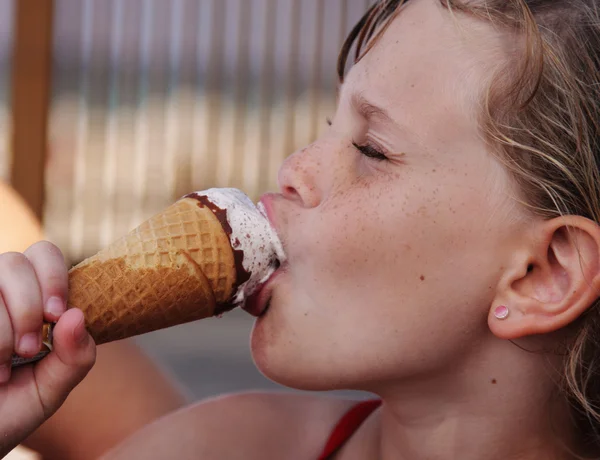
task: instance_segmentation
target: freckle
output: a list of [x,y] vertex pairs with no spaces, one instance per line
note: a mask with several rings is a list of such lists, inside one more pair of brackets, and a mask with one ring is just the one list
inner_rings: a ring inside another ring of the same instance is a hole
[[496,384],[497,382],[497,380],[496,379],[492,379],[491,382],[492,384]]
[[422,274],[420,277],[421,282],[422,281],[426,280],[425,279],[425,278]]

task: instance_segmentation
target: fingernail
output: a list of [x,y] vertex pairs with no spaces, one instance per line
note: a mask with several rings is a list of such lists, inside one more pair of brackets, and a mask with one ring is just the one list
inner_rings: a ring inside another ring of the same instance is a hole
[[0,365],[0,384],[8,382],[10,378],[11,372],[11,367],[7,364],[4,364]]
[[62,299],[56,296],[53,296],[48,299],[46,303],[46,311],[56,317],[60,317],[66,310],[65,305]]
[[19,343],[19,352],[25,354],[29,355],[33,355],[37,354],[40,350],[41,346],[41,333],[28,333],[23,335]]
[[85,322],[83,319],[75,328],[73,332],[74,336],[74,339],[76,343],[82,346],[86,344],[89,338],[89,335],[85,327]]

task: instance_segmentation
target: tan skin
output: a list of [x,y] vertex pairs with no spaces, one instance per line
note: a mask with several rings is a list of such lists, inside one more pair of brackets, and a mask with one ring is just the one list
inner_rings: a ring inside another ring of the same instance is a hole
[[[600,228],[593,222],[575,215],[545,220],[533,216],[517,201],[519,191],[483,141],[477,124],[478,102],[486,80],[504,57],[505,37],[489,25],[461,15],[454,17],[435,0],[414,0],[408,3],[369,53],[349,72],[331,128],[317,141],[291,156],[279,170],[280,193],[263,198],[270,217],[282,238],[289,260],[266,288],[272,297],[270,309],[256,321],[251,340],[254,361],[267,377],[296,389],[315,390],[350,388],[374,392],[384,401],[337,454],[336,459],[520,460],[573,458],[560,447],[578,448],[566,401],[555,393],[560,359],[553,355],[522,351],[550,349],[565,337],[563,331],[595,301],[600,285]],[[155,458],[210,459],[316,458],[336,422],[354,402],[304,395],[242,394],[206,401],[181,410],[152,423],[105,455],[105,459]],[[499,304],[508,306],[511,314],[502,321],[492,315]]]
[[[41,454],[44,459],[79,460],[96,458],[112,446],[117,444],[148,423],[183,406],[186,400],[181,390],[131,341],[126,340],[97,347],[96,363],[85,379],[71,393],[66,401],[57,412],[22,443]],[[0,253],[11,251],[23,251],[34,242],[43,239],[43,231],[37,219],[20,196],[7,184],[0,182],[0,236]]]
[[71,393],[66,401],[56,413],[23,442],[24,445],[40,453],[44,460],[72,460],[95,459],[113,446],[119,443],[149,423],[184,406],[187,401],[181,389],[132,341],[125,340],[97,347],[96,364],[82,382]]

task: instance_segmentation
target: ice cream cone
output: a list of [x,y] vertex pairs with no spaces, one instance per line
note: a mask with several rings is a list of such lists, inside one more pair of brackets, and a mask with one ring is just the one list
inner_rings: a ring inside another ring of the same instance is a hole
[[236,283],[236,268],[233,251],[229,238],[217,216],[209,209],[193,198],[183,198],[162,212],[152,217],[137,228],[105,249],[75,266],[69,271],[69,291],[68,308],[77,307],[83,311],[88,329],[97,344],[108,342],[211,316],[220,312],[218,307],[230,299]]
[[[242,192],[236,189],[212,189],[189,194],[95,255],[81,262],[69,271],[68,308],[80,308],[84,314],[87,328],[97,345],[220,314],[243,304],[274,272],[285,257],[281,243],[271,226],[265,212],[258,207]],[[23,358],[14,354],[12,364],[16,366],[39,360],[52,350],[52,325],[45,323],[44,348],[34,358]]]

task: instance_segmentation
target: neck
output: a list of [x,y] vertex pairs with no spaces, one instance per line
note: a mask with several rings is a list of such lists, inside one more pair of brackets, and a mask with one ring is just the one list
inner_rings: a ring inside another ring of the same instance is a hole
[[[486,346],[445,372],[413,379],[404,379],[392,386],[375,389],[384,401],[379,418],[372,418],[363,429],[380,433],[377,445],[378,455],[368,458],[420,460],[478,459],[497,460],[520,460],[537,459],[560,460],[572,458],[573,433],[567,401],[557,393],[556,363],[552,363],[547,354],[526,352],[509,342],[493,338]],[[535,349],[535,344],[523,344],[528,349]]]

